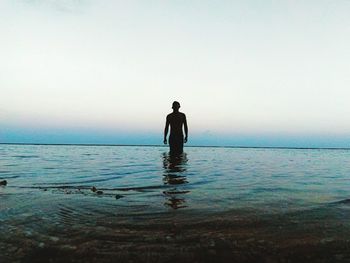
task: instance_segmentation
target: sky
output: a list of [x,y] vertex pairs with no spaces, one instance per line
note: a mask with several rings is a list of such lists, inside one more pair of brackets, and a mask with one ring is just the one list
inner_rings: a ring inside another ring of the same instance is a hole
[[350,147],[350,10],[350,0],[265,0],[225,1],[187,0],[159,1],[57,0],[0,0],[0,142],[148,144],[161,144],[166,115],[171,112],[171,103],[176,99],[189,120],[189,145],[271,146],[308,147]]

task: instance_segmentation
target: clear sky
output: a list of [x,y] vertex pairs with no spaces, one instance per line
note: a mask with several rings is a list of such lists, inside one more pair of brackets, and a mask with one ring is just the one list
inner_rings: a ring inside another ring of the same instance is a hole
[[172,100],[178,100],[187,116],[190,130],[189,142],[193,144],[263,146],[295,146],[350,147],[350,0],[268,0],[220,1],[190,0],[156,1],[60,0],[0,0],[0,7],[0,142],[161,144],[166,114],[170,112]]

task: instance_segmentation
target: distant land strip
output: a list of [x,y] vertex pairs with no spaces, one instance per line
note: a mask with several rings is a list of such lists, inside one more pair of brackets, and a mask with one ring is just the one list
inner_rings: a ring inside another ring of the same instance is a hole
[[[228,146],[206,145],[189,145],[185,147],[188,148],[227,148],[250,149],[288,149],[311,150],[350,150],[350,147],[296,147],[274,146]],[[168,147],[168,145],[156,144],[148,144],[150,145],[145,144],[141,145],[135,144],[91,144],[85,143],[81,144],[75,143],[22,143],[18,142],[14,143],[1,143],[0,141],[0,145],[25,145],[58,146],[114,146],[137,147]]]

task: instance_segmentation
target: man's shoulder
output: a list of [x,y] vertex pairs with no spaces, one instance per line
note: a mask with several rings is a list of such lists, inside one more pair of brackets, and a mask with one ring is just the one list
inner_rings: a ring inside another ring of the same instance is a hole
[[181,112],[176,112],[178,113],[171,112],[173,113],[169,113],[167,116],[167,118],[170,118],[175,116],[175,117],[179,116],[186,117],[186,115],[185,114]]

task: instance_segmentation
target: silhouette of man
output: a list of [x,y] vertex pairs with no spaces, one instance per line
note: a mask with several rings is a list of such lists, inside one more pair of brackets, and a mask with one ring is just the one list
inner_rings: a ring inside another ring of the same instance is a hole
[[[167,137],[169,126],[170,124],[170,134],[169,138],[170,154],[175,154],[177,155],[182,153],[183,151],[183,143],[186,143],[188,138],[188,130],[186,116],[184,113],[179,112],[180,104],[179,102],[175,101],[174,101],[172,105],[173,112],[167,115],[166,119],[166,123],[164,131],[164,144],[167,144]],[[185,137],[184,139],[183,132],[183,126],[184,128],[185,133]]]

